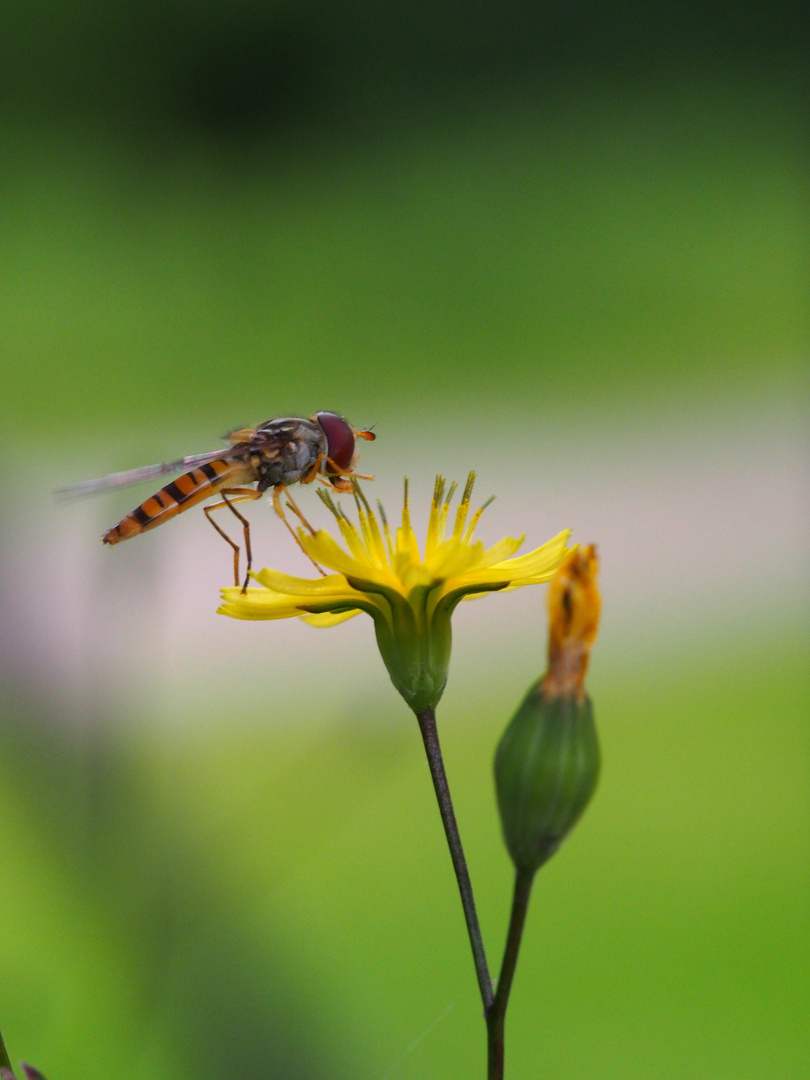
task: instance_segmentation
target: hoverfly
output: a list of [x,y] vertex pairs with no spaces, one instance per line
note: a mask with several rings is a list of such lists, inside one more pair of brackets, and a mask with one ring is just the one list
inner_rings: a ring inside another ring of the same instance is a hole
[[155,527],[213,495],[221,495],[221,501],[203,508],[208,521],[233,549],[235,585],[239,584],[239,547],[210,515],[227,506],[243,525],[247,570],[242,589],[246,589],[252,564],[249,523],[233,504],[258,499],[271,488],[274,508],[300,546],[297,535],[287,520],[281,504],[282,492],[303,523],[307,524],[287,489],[295,483],[309,484],[316,478],[339,493],[353,490],[352,476],[373,479],[354,472],[357,438],[373,441],[376,437],[370,430],[358,430],[334,412],[318,412],[310,418],[276,418],[255,427],[237,430],[226,437],[231,447],[118,473],[62,489],[63,494],[80,495],[133,484],[175,472],[183,473],[133,510],[100,538],[111,546]]

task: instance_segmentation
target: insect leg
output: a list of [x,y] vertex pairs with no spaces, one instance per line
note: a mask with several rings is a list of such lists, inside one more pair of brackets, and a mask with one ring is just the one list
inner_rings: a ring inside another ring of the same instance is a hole
[[311,469],[305,477],[301,478],[300,483],[305,484],[311,483],[317,476],[324,458],[324,453],[319,453],[316,460]]
[[[373,480],[374,476],[355,473],[351,467],[347,468],[343,468],[337,465],[331,458],[327,458],[327,463],[331,472],[342,478],[350,477],[354,476],[358,479]],[[326,482],[329,483],[328,479]]]
[[234,550],[234,567],[235,585],[239,586],[239,556],[240,548],[211,517],[212,512],[227,506],[243,525],[247,562],[247,573],[241,591],[246,592],[247,585],[252,564],[252,556],[250,540],[250,528],[248,520],[235,509],[233,502],[253,501],[261,498],[261,493],[253,489],[247,488],[222,488],[219,493],[223,496],[222,501],[203,509],[210,523],[220,535]]
[[314,536],[315,534],[315,530],[304,516],[298,505],[292,495],[288,487],[284,488],[288,506],[293,511],[310,534]]
[[282,484],[274,486],[272,499],[276,512],[282,520],[298,546],[310,560],[321,575],[326,576],[325,572],[315,560],[305,550],[299,537],[287,519],[280,502],[280,496],[283,491],[286,495],[290,506],[302,522],[305,527],[313,536],[316,532],[304,517],[286,486]]

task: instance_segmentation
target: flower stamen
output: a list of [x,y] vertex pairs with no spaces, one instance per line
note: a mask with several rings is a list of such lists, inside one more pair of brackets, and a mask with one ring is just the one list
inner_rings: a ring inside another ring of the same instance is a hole
[[389,524],[382,504],[378,499],[377,504],[377,509],[383,524],[384,534],[390,563],[393,564],[394,556],[394,543]]
[[359,484],[355,480],[355,498],[358,509],[358,517],[364,530],[370,555],[375,556],[377,564],[381,567],[391,568],[385,544],[376,516]]
[[418,545],[411,524],[409,504],[409,482],[407,477],[404,477],[404,493],[403,502],[402,525],[397,531],[397,540],[395,549],[397,553],[403,552],[415,564],[421,561]]
[[486,509],[495,501],[496,496],[494,494],[489,497],[475,513],[471,519],[463,538],[463,543],[468,544],[470,543],[477,525]]
[[436,548],[441,541],[440,533],[443,501],[446,481],[442,476],[436,476],[429,518],[425,550],[425,561],[431,560]]
[[468,477],[456,514],[453,533],[453,539],[458,540],[462,539],[462,534],[469,510],[471,496],[475,481],[476,473],[471,471]]

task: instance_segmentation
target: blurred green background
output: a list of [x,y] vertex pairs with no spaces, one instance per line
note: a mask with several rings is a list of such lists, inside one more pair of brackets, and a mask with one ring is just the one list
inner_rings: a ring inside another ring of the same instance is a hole
[[[407,473],[422,522],[436,471],[460,479],[475,467],[479,496],[498,495],[480,530],[488,541],[525,532],[532,547],[566,526],[601,549],[604,621],[589,681],[604,744],[604,777],[591,811],[538,881],[508,1021],[508,1078],[795,1080],[810,1074],[808,873],[807,242],[806,81],[798,4],[463,3],[97,3],[7,2],[0,13],[0,470],[3,480],[0,653],[0,1021],[12,1058],[32,1060],[53,1080],[237,1077],[295,1080],[409,1080],[484,1076],[484,1028],[454,884],[416,726],[388,683],[366,620],[319,632],[300,624],[241,624],[214,616],[231,557],[197,511],[111,553],[96,538],[149,490],[62,506],[50,497],[57,484],[214,448],[222,431],[276,416],[334,409],[379,433],[361,457],[392,517]],[[495,814],[490,761],[504,724],[543,664],[544,612],[539,589],[462,605],[440,729],[492,966],[500,959],[511,876]],[[257,562],[307,572],[268,507],[251,509]]]

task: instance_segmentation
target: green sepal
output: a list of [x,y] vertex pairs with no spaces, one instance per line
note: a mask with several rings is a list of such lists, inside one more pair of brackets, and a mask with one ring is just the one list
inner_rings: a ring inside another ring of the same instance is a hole
[[553,855],[584,811],[595,790],[600,770],[600,752],[591,703],[587,697],[580,701],[556,696],[546,700],[538,683],[531,688],[506,730],[497,749],[494,765],[497,797],[505,842],[517,869],[534,872]]
[[447,680],[452,644],[451,612],[434,611],[432,617],[428,617],[427,604],[431,590],[423,587],[412,590],[407,599],[395,593],[379,594],[377,606],[368,609],[374,620],[378,647],[393,684],[414,713],[418,714],[428,708],[435,708],[443,693]]
[[394,685],[411,709],[417,714],[428,708],[435,708],[443,693],[446,683],[452,647],[452,633],[450,619],[435,619],[430,623],[416,621],[412,608],[405,604],[393,607],[393,629],[386,618],[379,616],[374,619],[378,648]]

